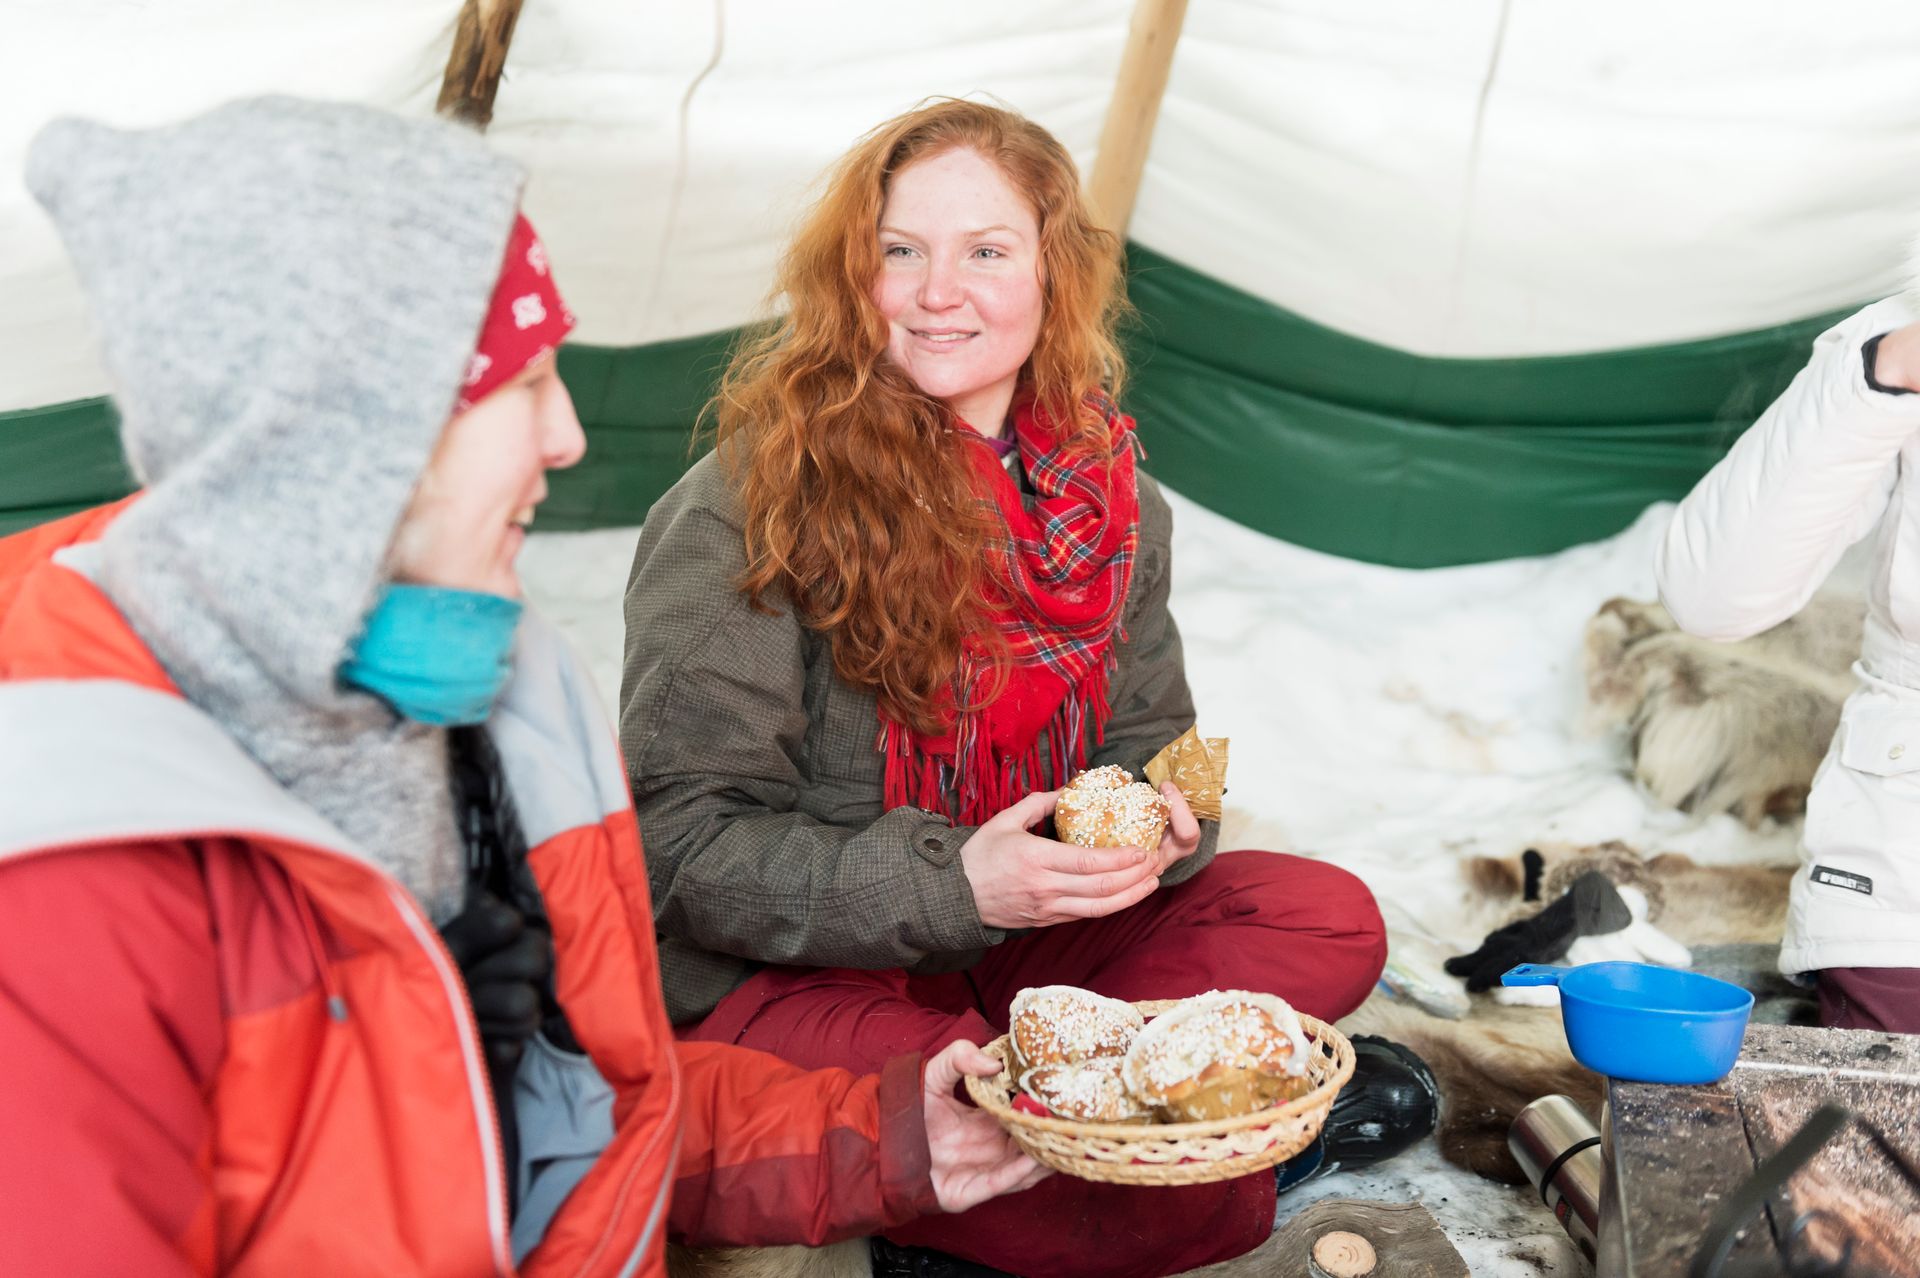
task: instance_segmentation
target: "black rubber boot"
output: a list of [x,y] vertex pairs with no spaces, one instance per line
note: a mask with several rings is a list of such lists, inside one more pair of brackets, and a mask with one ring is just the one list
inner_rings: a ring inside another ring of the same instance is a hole
[[1439,1109],[1439,1091],[1433,1075],[1423,1060],[1407,1047],[1376,1036],[1362,1035],[1352,1038],[1357,1062],[1353,1076],[1334,1101],[1323,1134],[1327,1154],[1320,1173],[1367,1167],[1397,1155],[1435,1131]]
[[870,1255],[873,1278],[1012,1278],[1002,1271],[930,1249],[897,1245],[882,1237],[870,1238]]
[[1412,1050],[1377,1036],[1362,1035],[1352,1038],[1356,1059],[1354,1074],[1335,1100],[1319,1138],[1302,1154],[1276,1168],[1276,1185],[1280,1194],[1332,1172],[1368,1167],[1399,1154],[1435,1130],[1440,1098],[1432,1072]]

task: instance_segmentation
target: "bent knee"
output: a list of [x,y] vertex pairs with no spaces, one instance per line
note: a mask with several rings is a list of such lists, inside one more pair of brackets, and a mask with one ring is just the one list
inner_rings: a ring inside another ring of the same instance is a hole
[[1259,913],[1270,918],[1292,918],[1308,913],[1325,925],[1366,935],[1384,943],[1385,927],[1374,894],[1358,876],[1336,865],[1290,854],[1259,851],[1238,851],[1219,855],[1207,871],[1221,873],[1221,885],[1239,899],[1257,905]]
[[1373,892],[1357,875],[1336,865],[1287,854],[1246,852],[1233,858],[1251,862],[1243,871],[1237,894],[1263,922],[1295,937],[1309,938],[1322,961],[1326,1000],[1343,1015],[1363,1002],[1383,971],[1387,955],[1386,927]]

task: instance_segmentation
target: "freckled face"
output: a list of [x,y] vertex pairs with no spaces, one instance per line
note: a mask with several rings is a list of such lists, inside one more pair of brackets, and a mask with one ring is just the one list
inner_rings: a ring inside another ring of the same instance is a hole
[[1045,307],[1036,213],[995,164],[973,149],[954,149],[918,161],[893,177],[879,226],[881,264],[872,299],[890,324],[888,356],[922,391],[945,402],[958,416],[984,433],[999,434],[1022,369],[1035,348]]

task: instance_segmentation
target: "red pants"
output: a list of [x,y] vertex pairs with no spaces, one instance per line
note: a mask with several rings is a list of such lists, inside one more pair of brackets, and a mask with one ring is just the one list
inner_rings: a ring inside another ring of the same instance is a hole
[[1920,969],[1898,968],[1836,968],[1820,970],[1818,980],[1821,1025],[1826,1027],[1920,1034]]
[[[809,1068],[837,1066],[870,1073],[904,1051],[931,1054],[958,1038],[983,1043],[1005,1031],[1009,1002],[1021,987],[1068,983],[1126,1000],[1182,997],[1220,987],[1276,993],[1304,1012],[1331,1021],[1353,1011],[1374,987],[1387,954],[1383,924],[1371,893],[1358,879],[1336,867],[1283,854],[1240,852],[1221,855],[1196,877],[1108,918],[1060,925],[1017,935],[991,951],[969,972],[915,977],[898,970],[768,968],[755,975],[684,1036],[757,1048]],[[1157,1278],[1239,1255],[1260,1243],[1273,1228],[1274,1175],[1264,1172],[1227,1182],[1178,1188],[1114,1187],[1056,1174],[1031,1189],[961,1214],[925,1217],[889,1234],[897,1243],[929,1247],[1028,1278]]]

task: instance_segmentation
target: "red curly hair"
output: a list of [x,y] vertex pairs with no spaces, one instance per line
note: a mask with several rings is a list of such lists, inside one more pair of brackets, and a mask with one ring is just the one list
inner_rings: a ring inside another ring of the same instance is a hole
[[1074,452],[1111,455],[1108,421],[1092,404],[1119,391],[1125,368],[1114,330],[1125,309],[1120,241],[1095,223],[1070,156],[1053,135],[1013,111],[947,98],[927,103],[873,129],[837,164],[781,262],[773,298],[786,312],[738,346],[711,409],[716,444],[739,493],[749,567],[738,584],[757,608],[784,595],[805,624],[829,636],[837,674],[848,684],[874,693],[884,716],[924,734],[943,731],[968,649],[994,662],[996,693],[1006,669],[1005,647],[984,606],[1006,525],[975,489],[973,467],[944,404],[920,390],[887,358],[889,327],[871,297],[881,263],[878,227],[892,178],[919,160],[963,147],[992,161],[1037,214],[1044,309],[1036,345],[1022,370],[1019,394],[1032,397]]

